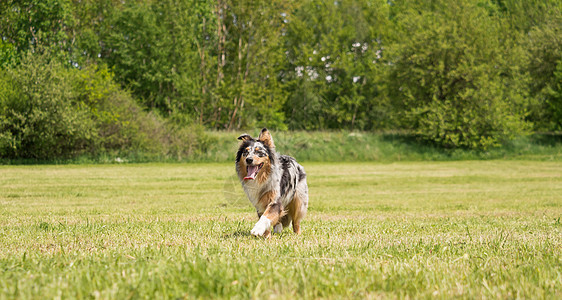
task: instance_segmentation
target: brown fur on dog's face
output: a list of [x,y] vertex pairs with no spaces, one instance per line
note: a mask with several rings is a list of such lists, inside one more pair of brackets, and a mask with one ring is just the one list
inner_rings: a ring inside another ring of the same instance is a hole
[[247,166],[244,159],[241,160],[236,162],[236,167],[238,176],[241,181],[247,176]]
[[257,175],[257,179],[260,184],[265,182],[268,178],[271,172],[271,166],[270,162],[269,157],[265,158],[261,158],[260,161],[264,164],[262,168],[260,170]]

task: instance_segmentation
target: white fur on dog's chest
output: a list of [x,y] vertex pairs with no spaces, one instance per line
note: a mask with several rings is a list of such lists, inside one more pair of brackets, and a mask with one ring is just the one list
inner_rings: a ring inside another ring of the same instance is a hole
[[259,213],[263,213],[267,207],[263,207],[260,205],[258,205],[260,198],[264,193],[266,191],[277,191],[279,194],[279,189],[275,187],[276,184],[279,185],[279,180],[277,176],[271,176],[271,178],[261,185],[257,180],[244,180],[243,185],[244,190],[250,201]]
[[247,181],[243,183],[243,187],[246,194],[251,203],[257,208],[257,204],[259,200],[261,189],[260,185],[258,184],[256,180],[245,180]]

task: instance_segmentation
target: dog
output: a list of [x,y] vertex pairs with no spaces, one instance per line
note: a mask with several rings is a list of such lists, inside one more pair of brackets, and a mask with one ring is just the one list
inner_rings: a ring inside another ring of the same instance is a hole
[[247,196],[256,209],[259,220],[251,231],[251,235],[268,238],[271,236],[271,226],[274,233],[279,233],[292,223],[293,231],[297,234],[301,233],[300,223],[307,213],[308,203],[308,187],[304,168],[292,157],[278,154],[275,150],[275,144],[269,131],[263,127],[257,140],[246,134],[239,135],[238,140],[242,140],[236,155],[236,170],[242,186]]

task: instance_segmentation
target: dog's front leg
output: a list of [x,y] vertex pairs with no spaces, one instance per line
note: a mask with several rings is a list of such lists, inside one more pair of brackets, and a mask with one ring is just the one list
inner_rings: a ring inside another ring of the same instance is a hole
[[271,202],[267,207],[265,211],[259,220],[251,231],[251,234],[255,236],[261,236],[269,238],[271,234],[271,226],[276,225],[281,217],[283,210],[281,203],[277,202]]

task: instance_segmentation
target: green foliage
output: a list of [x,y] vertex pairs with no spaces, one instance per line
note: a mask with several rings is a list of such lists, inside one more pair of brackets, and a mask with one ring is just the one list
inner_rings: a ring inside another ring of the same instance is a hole
[[529,32],[534,27],[542,25],[554,16],[560,16],[561,2],[557,0],[527,0],[523,1],[519,0],[497,0],[485,1],[480,1],[479,5],[486,8],[493,15],[501,16],[509,26],[513,29],[512,32]]
[[168,47],[170,42],[170,35],[166,31],[167,22],[158,17],[164,15],[162,11],[152,11],[157,6],[148,2],[127,4],[122,10],[113,10],[111,23],[114,27],[103,41],[107,43],[108,53],[104,53],[109,66],[115,69],[116,77],[136,95],[141,98],[142,104],[152,108],[160,108],[167,111],[170,107],[165,101],[173,92],[173,85],[172,81],[174,64],[177,58],[173,54],[173,48]]
[[0,41],[0,68],[4,68],[9,66],[9,65],[14,63],[17,59],[17,52],[13,44],[2,41]]
[[94,154],[111,150],[122,149],[120,150],[129,149],[132,151],[137,151],[154,143],[147,135],[147,130],[151,130],[154,125],[152,124],[153,119],[141,110],[136,103],[127,93],[120,90],[113,80],[113,76],[106,67],[94,67],[74,72],[73,87],[77,94],[77,101],[89,109],[90,118],[95,122],[97,137],[92,142],[90,151]]
[[[562,117],[559,113],[559,103],[557,99],[560,78],[557,72],[559,65],[562,60],[562,20],[559,13],[557,17],[549,18],[543,23],[532,28],[529,33],[529,39],[525,41],[525,45],[528,50],[529,61],[527,68],[531,78],[530,83],[532,102],[530,108],[530,119],[537,124],[536,128],[539,130],[562,130]],[[562,6],[558,11],[562,11]]]
[[90,146],[90,153],[95,155],[111,153],[116,155],[127,156],[137,153],[142,155],[149,159],[159,159],[169,157],[181,160],[200,153],[206,149],[211,140],[202,130],[200,126],[179,126],[172,122],[168,122],[157,114],[145,112],[128,93],[122,91],[114,81],[112,73],[104,66],[77,71],[73,80],[74,88],[78,94],[78,101],[89,108],[90,116],[96,125],[97,136]]
[[289,63],[290,87],[292,94],[284,109],[289,118],[289,124],[291,129],[306,129],[351,128],[368,129],[385,127],[386,121],[383,114],[375,113],[385,106],[380,101],[377,85],[381,71],[377,63],[381,58],[383,48],[384,26],[388,21],[386,17],[388,6],[385,1],[305,1],[289,16],[286,40]]
[[99,155],[112,153],[116,155],[130,155],[130,153],[141,153],[154,158],[171,156],[178,159],[182,159],[203,151],[210,141],[201,128],[192,126],[181,128],[167,122],[157,115],[144,112],[129,94],[121,90],[113,80],[113,74],[104,66],[94,66],[81,70],[66,67],[55,61],[50,61],[47,54],[37,55],[30,53],[23,57],[19,65],[8,68],[0,73],[0,157],[14,159],[26,158],[39,159],[68,158],[78,155]]
[[[34,48],[37,50],[48,50],[50,56],[54,56],[63,57],[71,44],[67,34],[68,27],[72,25],[71,9],[69,0],[24,0],[20,1],[8,0],[0,3],[0,34],[3,42],[7,42],[13,45],[20,55],[26,55],[27,51]],[[38,47],[38,45],[45,45],[49,47]]]
[[215,92],[219,106],[212,108],[212,114],[216,116],[212,123],[213,127],[219,129],[232,129],[245,127],[268,126],[275,128],[286,129],[284,122],[285,115],[280,111],[287,97],[283,84],[280,80],[286,70],[284,58],[283,38],[286,28],[284,13],[291,10],[294,3],[277,0],[275,1],[219,1],[216,13],[217,27],[218,50],[216,54],[218,59],[216,78],[217,86]]
[[557,130],[562,130],[562,57],[557,65],[556,69],[553,74],[553,79],[551,85],[547,86],[547,91],[549,98],[546,102],[548,106],[551,116],[551,121],[552,123],[551,128]]
[[[280,130],[326,130],[409,131],[440,147],[484,150],[506,143],[531,129],[544,132],[561,130],[560,95],[560,64],[562,57],[561,2],[554,0],[464,0],[453,2],[442,0],[368,1],[292,0],[288,1],[178,0],[80,0],[18,0],[0,1],[0,66],[2,70],[3,106],[11,107],[24,98],[19,70],[30,70],[29,56],[55,67],[57,76],[40,83],[46,85],[45,97],[65,107],[69,115],[61,117],[75,122],[68,134],[77,137],[74,146],[61,145],[60,152],[43,151],[62,156],[85,152],[95,156],[105,152],[151,152],[156,155],[184,157],[206,147],[195,136],[183,145],[179,138],[193,129],[240,130],[264,126]],[[1,133],[4,147],[14,157],[16,144],[15,129],[11,128]],[[31,110],[23,110],[17,118],[6,108],[1,116],[4,124],[14,124],[16,119],[27,118]],[[24,156],[43,157],[47,155],[38,153]],[[45,130],[40,125],[29,130]]]
[[399,15],[399,21],[404,27],[400,34],[407,36],[398,41],[387,58],[391,68],[388,86],[397,111],[402,114],[402,126],[413,129],[416,133],[426,139],[447,147],[461,147],[477,149],[485,149],[495,146],[526,131],[529,126],[524,122],[526,87],[520,84],[520,69],[512,66],[521,64],[523,55],[517,46],[503,39],[503,27],[483,9],[469,1],[458,1],[453,4],[444,2],[442,8],[429,12],[420,13],[415,10],[406,10]]
[[22,58],[21,64],[13,68],[9,68],[2,74],[0,90],[0,155],[4,157],[13,158],[25,157],[43,159],[53,157],[66,157],[80,150],[94,138],[93,123],[89,118],[86,107],[76,102],[76,95],[70,86],[69,75],[68,71],[55,61],[49,61],[47,54],[37,56],[29,53]]

